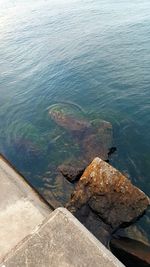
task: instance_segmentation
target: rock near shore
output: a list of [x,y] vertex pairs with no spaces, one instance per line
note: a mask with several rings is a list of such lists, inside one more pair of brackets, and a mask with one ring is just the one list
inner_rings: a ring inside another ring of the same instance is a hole
[[135,267],[133,266],[140,267],[146,267],[150,266],[150,246],[136,240],[135,240],[128,238],[121,238],[119,239],[112,239],[110,243],[110,247],[112,252],[128,267]]
[[63,164],[59,166],[58,169],[62,174],[69,182],[73,183],[79,180],[79,179],[82,175],[85,169],[85,165],[81,164],[80,166],[79,164],[77,165]]
[[144,213],[150,203],[149,198],[139,189],[130,182],[128,178],[123,175],[117,170],[99,158],[95,158],[89,166],[87,167],[79,181],[71,198],[67,206],[70,211],[75,214],[79,212],[83,205],[88,205],[92,211],[98,215],[105,223],[111,226],[114,230],[123,225],[129,224],[131,223]]

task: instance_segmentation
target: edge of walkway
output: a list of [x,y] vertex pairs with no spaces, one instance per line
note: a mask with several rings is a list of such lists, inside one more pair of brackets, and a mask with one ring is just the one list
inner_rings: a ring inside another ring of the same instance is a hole
[[[124,267],[124,265],[97,239],[65,208],[58,208],[50,214],[50,215],[40,226],[36,227],[32,234],[20,242],[17,247],[12,250],[10,254],[5,259],[0,267],[23,267],[28,266],[41,267],[39,266],[47,267],[51,266],[52,267],[79,267],[92,267],[90,266],[99,267]],[[28,265],[25,263],[28,262]]]
[[38,200],[39,198],[39,203],[41,202],[51,209],[53,211],[56,209],[40,194],[36,188],[32,186],[32,185],[25,177],[22,173],[18,171],[16,167],[11,163],[9,161],[4,155],[0,153],[0,160],[2,160],[5,165],[5,170],[7,167],[7,169],[9,173],[8,167],[10,167],[13,172],[18,176],[19,176],[20,183],[25,186],[28,190],[33,193]]

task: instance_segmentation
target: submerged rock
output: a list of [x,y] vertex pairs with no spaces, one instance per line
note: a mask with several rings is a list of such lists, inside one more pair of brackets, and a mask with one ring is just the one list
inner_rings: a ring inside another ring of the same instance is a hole
[[99,158],[95,158],[89,166],[87,167],[79,181],[71,198],[67,206],[68,209],[75,214],[80,210],[83,205],[88,205],[104,222],[112,227],[112,229],[116,229],[120,226],[131,223],[140,216],[141,216],[146,209],[150,203],[149,198],[139,189],[133,185],[127,178],[114,168]]
[[34,160],[32,159],[37,159],[37,157],[41,157],[42,152],[39,146],[34,143],[30,140],[23,138],[19,138],[13,142],[13,146],[18,153],[18,154],[31,160],[31,159]]
[[94,157],[100,157],[104,160],[107,160],[109,155],[108,155],[110,151],[110,147],[112,146],[112,127],[111,123],[108,122],[103,120],[96,120],[92,122],[87,121],[86,119],[80,118],[80,116],[76,116],[75,114],[70,114],[65,110],[59,107],[56,108],[56,107],[49,110],[49,114],[52,120],[53,120],[57,123],[56,124],[62,127],[71,133],[74,140],[81,148],[81,152],[82,156],[86,161],[88,165]]
[[150,266],[150,246],[147,245],[141,242],[128,238],[121,238],[119,239],[112,239],[110,242],[110,248],[113,253],[128,267],[135,267],[133,266],[140,267],[146,267]]
[[45,172],[41,178],[43,182],[43,187],[39,189],[41,190],[41,193],[51,205],[55,208],[60,207],[58,206],[63,206],[69,201],[70,197],[70,196],[74,190],[74,184],[71,183],[67,181],[59,171],[55,169],[55,172],[52,167],[50,171],[50,169]]
[[49,113],[50,117],[60,126],[61,126],[66,129],[72,131],[84,131],[88,128],[90,127],[90,123],[84,120],[78,119],[77,119],[71,115],[69,115],[57,110],[50,110]]
[[84,158],[87,160],[88,164],[96,157],[100,157],[101,159],[106,160],[108,159],[108,154],[110,150],[110,148],[112,144],[112,127],[111,123],[104,121],[100,120],[96,123],[98,124],[94,127],[94,126],[89,130],[86,131],[82,139],[82,143],[81,143],[84,155]]

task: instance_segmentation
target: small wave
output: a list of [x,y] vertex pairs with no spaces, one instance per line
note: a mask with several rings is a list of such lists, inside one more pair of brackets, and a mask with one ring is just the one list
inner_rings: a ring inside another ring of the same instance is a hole
[[69,105],[75,107],[83,113],[85,114],[86,113],[84,109],[78,104],[71,101],[58,101],[60,102],[56,102],[56,103],[51,105],[46,108],[46,110],[48,110],[58,105],[58,104],[62,104]]

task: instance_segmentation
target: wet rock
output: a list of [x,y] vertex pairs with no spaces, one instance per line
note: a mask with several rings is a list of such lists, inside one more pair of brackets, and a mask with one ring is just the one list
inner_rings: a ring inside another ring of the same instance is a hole
[[80,208],[82,209],[77,210],[76,214],[75,215],[82,224],[91,232],[95,235],[97,239],[99,239],[107,248],[109,243],[109,242],[111,238],[112,230],[112,228],[108,225],[103,222],[98,215],[93,212],[88,205],[84,205]]
[[82,175],[85,169],[85,167],[81,166],[75,166],[63,164],[59,166],[58,169],[62,174],[63,176],[67,178],[68,181],[72,183],[77,181]]
[[125,237],[139,241],[143,243],[145,243],[145,244],[150,246],[150,245],[147,235],[143,229],[138,225],[134,224],[133,224],[128,227],[124,228],[120,228],[114,235],[115,238],[121,237]]
[[110,248],[113,253],[128,267],[135,267],[133,266],[140,267],[146,267],[150,266],[150,247],[143,243],[132,239],[126,238],[121,238],[119,239],[112,239],[110,242]]
[[87,167],[79,181],[71,198],[71,199],[67,205],[67,207],[71,212],[75,214],[84,205],[89,205],[90,207],[104,222],[112,227],[112,229],[116,229],[120,226],[131,223],[140,216],[141,216],[146,209],[150,203],[149,198],[139,189],[133,185],[127,178],[114,168],[99,158],[95,158],[91,164]]

